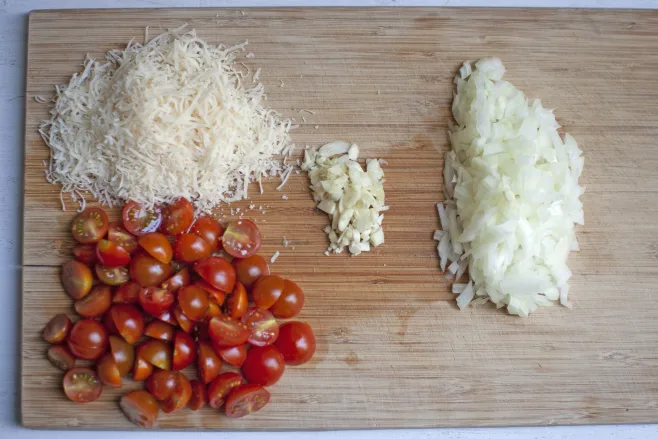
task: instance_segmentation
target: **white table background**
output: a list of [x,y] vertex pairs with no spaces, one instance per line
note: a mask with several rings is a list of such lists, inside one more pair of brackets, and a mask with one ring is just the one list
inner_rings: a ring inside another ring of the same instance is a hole
[[423,1],[403,0],[291,0],[57,0],[0,0],[0,279],[2,283],[0,289],[0,439],[47,438],[88,439],[91,434],[96,439],[108,439],[120,435],[126,439],[140,438],[151,439],[156,438],[205,439],[210,438],[267,439],[346,439],[356,437],[367,439],[485,439],[612,439],[629,439],[658,438],[658,425],[595,426],[476,429],[380,430],[358,431],[275,433],[235,433],[123,432],[39,431],[24,429],[18,423],[19,394],[18,389],[20,343],[19,330],[20,300],[20,266],[21,248],[24,105],[27,27],[27,13],[34,9],[181,7],[246,7],[290,6],[497,6],[643,8],[658,9],[658,0],[427,0]]

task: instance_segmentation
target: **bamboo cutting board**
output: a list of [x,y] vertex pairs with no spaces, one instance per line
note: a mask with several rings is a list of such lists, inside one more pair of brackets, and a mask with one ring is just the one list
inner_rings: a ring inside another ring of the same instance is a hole
[[[158,428],[237,429],[316,429],[626,423],[658,421],[658,235],[658,11],[398,8],[394,9],[272,9],[40,11],[30,14],[27,84],[22,361],[22,421],[25,426],[43,428],[133,428],[116,406],[118,397],[135,383],[120,390],[105,389],[100,401],[83,406],[67,401],[60,388],[62,375],[47,362],[40,329],[58,312],[74,313],[58,281],[59,266],[71,256],[70,222],[77,206],[67,198],[67,211],[60,210],[59,188],[46,183],[42,169],[49,152],[36,133],[39,120],[46,118],[48,107],[34,102],[34,96],[52,97],[55,86],[79,71],[85,54],[99,57],[109,49],[122,47],[133,37],[142,39],[147,25],[151,35],[186,22],[210,43],[236,44],[248,39],[254,59],[239,58],[252,72],[259,67],[272,107],[301,123],[292,136],[300,148],[342,138],[360,144],[363,156],[387,159],[385,192],[391,209],[385,217],[386,243],[376,251],[353,258],[343,254],[325,258],[324,216],[315,211],[304,174],[293,175],[284,191],[276,192],[272,183],[252,200],[267,212],[254,214],[265,237],[263,256],[282,251],[272,270],[299,282],[306,292],[307,304],[299,318],[311,323],[319,340],[315,360],[301,367],[290,367],[272,391],[272,403],[260,413],[235,421],[206,409],[160,416]],[[573,311],[561,307],[540,310],[527,319],[509,316],[490,305],[458,312],[448,282],[439,271],[432,234],[437,227],[435,203],[442,200],[442,155],[446,151],[453,76],[463,61],[493,55],[502,57],[508,71],[506,79],[557,112],[559,122],[578,140],[585,153],[585,226],[577,232],[582,250],[571,258]],[[286,249],[280,244],[284,235],[291,243]]]

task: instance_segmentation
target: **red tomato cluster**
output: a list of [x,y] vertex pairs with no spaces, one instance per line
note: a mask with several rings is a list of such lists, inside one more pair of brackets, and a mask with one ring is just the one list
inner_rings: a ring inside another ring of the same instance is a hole
[[[259,410],[269,402],[270,394],[264,387],[277,383],[287,365],[298,365],[309,361],[315,352],[315,337],[309,325],[301,322],[287,322],[279,326],[277,318],[288,319],[298,314],[304,305],[304,293],[296,283],[271,274],[267,262],[256,254],[261,244],[261,233],[251,220],[241,219],[231,222],[225,230],[219,222],[209,217],[194,219],[192,205],[184,198],[167,207],[148,209],[132,201],[125,205],[121,224],[110,225],[106,213],[100,208],[88,208],[73,219],[72,232],[79,244],[72,250],[75,258],[62,266],[62,284],[81,319],[74,323],[64,314],[54,316],[43,330],[44,339],[52,344],[46,355],[53,365],[67,372],[63,380],[64,393],[72,401],[84,403],[94,401],[101,395],[103,386],[122,387],[122,378],[131,373],[134,381],[144,381],[146,390],[128,392],[120,399],[120,408],[132,422],[143,427],[152,427],[161,410],[168,413],[187,407],[195,411],[207,404],[216,409],[223,408],[228,417],[237,418]],[[180,370],[196,365],[197,379],[190,381]],[[95,368],[75,367],[76,359],[95,361]],[[222,371],[223,363],[239,368],[241,372]],[[234,259],[230,261],[216,253],[222,249]]]

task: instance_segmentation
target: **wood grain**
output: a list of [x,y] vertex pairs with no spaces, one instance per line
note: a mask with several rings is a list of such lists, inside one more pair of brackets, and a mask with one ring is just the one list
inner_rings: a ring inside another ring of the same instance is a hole
[[[649,11],[510,9],[444,9],[437,8],[333,9],[260,9],[168,10],[40,11],[30,15],[27,87],[23,293],[22,421],[25,426],[47,428],[133,428],[116,406],[121,391],[106,390],[99,402],[82,407],[66,400],[60,389],[61,375],[48,364],[39,330],[55,312],[73,312],[58,280],[58,266],[69,257],[73,243],[69,229],[76,204],[61,210],[57,187],[45,183],[42,163],[49,155],[36,130],[49,108],[34,101],[34,95],[53,96],[53,88],[79,70],[85,53],[97,56],[143,36],[145,25],[154,33],[186,22],[209,42],[232,44],[248,39],[256,58],[242,60],[253,69],[260,67],[271,106],[302,123],[293,135],[297,145],[319,145],[338,138],[358,142],[365,156],[386,158],[386,193],[391,209],[385,218],[386,245],[360,257],[323,256],[325,218],[314,210],[304,174],[294,175],[282,193],[270,186],[252,201],[266,207],[266,215],[254,214],[265,236],[263,255],[281,251],[273,270],[299,281],[308,296],[301,318],[311,323],[318,337],[318,354],[309,365],[291,368],[272,390],[272,402],[263,412],[234,422],[205,410],[160,417],[158,428],[240,429],[313,429],[658,422],[658,305],[654,297],[658,284],[658,144],[658,13]],[[442,199],[441,173],[450,116],[453,75],[463,61],[490,55],[501,56],[508,70],[506,79],[555,110],[561,124],[577,138],[586,156],[584,177],[586,226],[578,232],[582,251],[571,258],[573,311],[562,308],[543,309],[524,321],[487,306],[458,312],[448,282],[438,271],[432,232],[438,227],[434,204]],[[284,235],[292,246],[281,247]],[[316,115],[297,113],[303,107]]]

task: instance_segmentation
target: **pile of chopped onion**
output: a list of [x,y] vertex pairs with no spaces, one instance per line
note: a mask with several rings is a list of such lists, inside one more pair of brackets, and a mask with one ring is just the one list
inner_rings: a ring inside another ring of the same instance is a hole
[[449,271],[448,277],[459,279],[468,268],[470,280],[467,284],[454,284],[452,290],[456,295],[459,308],[490,301],[516,315],[526,316],[541,306],[561,304],[570,308],[568,280],[572,274],[567,265],[568,253],[579,249],[575,233],[575,224],[584,224],[582,204],[579,198],[585,189],[577,184],[585,162],[573,136],[567,134],[561,139],[557,131],[559,127],[551,110],[544,109],[539,100],[528,101],[524,93],[502,79],[505,69],[500,59],[484,58],[472,65],[466,61],[455,79],[457,89],[452,108],[457,125],[452,127],[449,132],[452,150],[445,154],[444,182],[446,201],[437,205],[442,229],[436,232],[441,269]]

